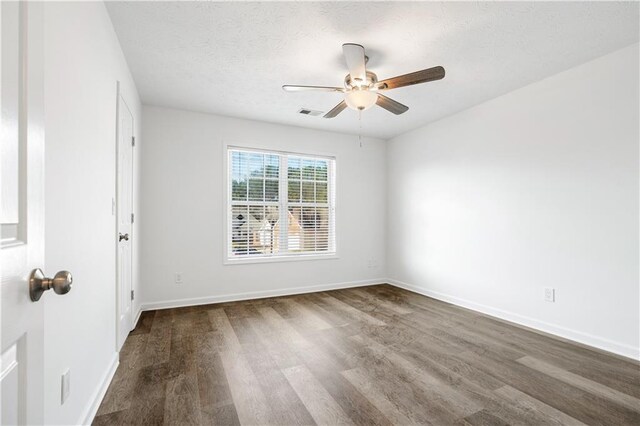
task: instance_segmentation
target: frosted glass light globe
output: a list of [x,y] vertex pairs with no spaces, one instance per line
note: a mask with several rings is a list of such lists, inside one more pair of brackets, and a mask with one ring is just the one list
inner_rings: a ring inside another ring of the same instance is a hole
[[377,99],[377,94],[371,91],[367,90],[357,90],[353,89],[346,93],[345,97],[345,101],[347,105],[351,108],[355,110],[365,110],[369,108],[375,104]]

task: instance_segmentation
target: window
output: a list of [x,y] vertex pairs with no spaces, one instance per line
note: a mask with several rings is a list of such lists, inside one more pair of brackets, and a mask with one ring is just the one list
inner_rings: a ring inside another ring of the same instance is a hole
[[227,258],[231,261],[259,258],[269,258],[335,254],[334,185],[335,160],[331,158],[276,152],[269,152],[236,148],[228,148],[228,217]]

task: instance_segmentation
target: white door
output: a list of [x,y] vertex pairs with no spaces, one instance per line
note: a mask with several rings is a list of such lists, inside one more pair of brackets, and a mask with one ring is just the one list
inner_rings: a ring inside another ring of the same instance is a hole
[[117,348],[119,352],[132,326],[132,251],[133,193],[133,116],[124,99],[118,95],[117,144],[117,268],[118,304],[117,311],[118,325]]
[[28,286],[28,278],[32,270],[44,267],[44,157],[42,4],[34,2],[11,2],[1,1],[1,72],[0,95],[2,115],[1,152],[1,239],[0,258],[2,279],[0,284],[1,334],[1,363],[0,370],[1,394],[1,424],[43,424],[43,361],[44,357],[43,338],[43,302],[50,294],[45,294],[39,302],[31,302]]

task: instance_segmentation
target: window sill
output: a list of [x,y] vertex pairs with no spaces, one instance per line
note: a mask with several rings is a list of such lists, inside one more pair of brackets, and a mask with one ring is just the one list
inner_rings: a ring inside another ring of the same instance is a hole
[[263,257],[230,259],[228,258],[224,260],[223,265],[237,265],[250,264],[267,263],[290,262],[301,261],[324,260],[339,259],[339,256],[335,253],[330,254],[321,254],[299,255]]

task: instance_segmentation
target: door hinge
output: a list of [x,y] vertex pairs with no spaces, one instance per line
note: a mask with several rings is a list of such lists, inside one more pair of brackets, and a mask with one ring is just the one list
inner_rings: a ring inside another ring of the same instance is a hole
[[135,136],[132,136],[132,146],[135,147]]
[[133,225],[134,221],[134,213],[131,213],[131,222]]
[[134,300],[134,290],[131,290],[131,300]]

